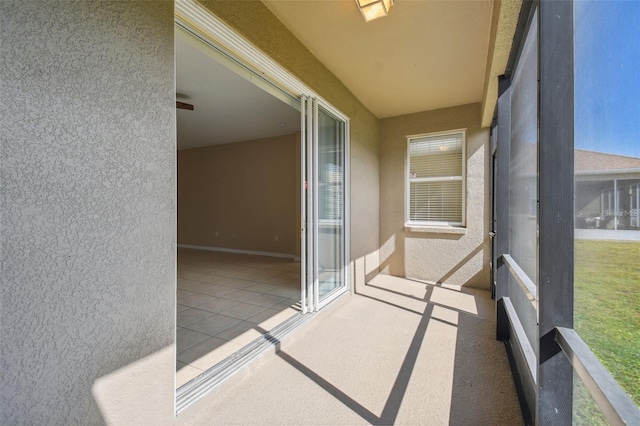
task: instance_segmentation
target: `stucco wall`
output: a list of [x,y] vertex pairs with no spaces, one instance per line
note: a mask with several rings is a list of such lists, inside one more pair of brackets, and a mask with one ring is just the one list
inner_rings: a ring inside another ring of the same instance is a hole
[[2,52],[0,56],[1,93],[1,245],[1,389],[0,424],[160,424],[159,419],[173,419],[175,291],[175,126],[172,1],[89,1],[85,2],[22,0],[0,2]]
[[[174,420],[176,167],[173,42],[173,1],[123,1],[9,0],[0,2],[2,99],[0,117],[2,167],[1,174],[1,288],[0,361],[1,381],[0,424],[171,424]],[[353,273],[360,281],[376,271],[378,240],[378,153],[379,121],[258,2],[225,2],[211,8],[352,119],[352,255]]]
[[[480,128],[480,103],[383,119],[381,125],[380,158],[380,273],[489,289],[489,276],[490,246],[488,237],[489,229],[489,173],[488,168],[489,130]],[[445,131],[466,128],[466,234],[409,232],[404,228],[405,216],[404,211],[406,144],[408,135]]]
[[379,120],[316,58],[305,47],[260,1],[230,1],[202,0],[200,3],[237,30],[242,35],[350,118],[351,122],[351,253],[352,277],[357,286],[363,284],[366,276],[372,276],[377,273],[378,259],[379,225],[379,174],[378,169]]
[[297,197],[299,181],[296,177],[296,166],[300,160],[296,155],[297,135],[284,136],[178,151],[178,243],[192,245],[279,253],[293,255],[297,253],[299,226]]

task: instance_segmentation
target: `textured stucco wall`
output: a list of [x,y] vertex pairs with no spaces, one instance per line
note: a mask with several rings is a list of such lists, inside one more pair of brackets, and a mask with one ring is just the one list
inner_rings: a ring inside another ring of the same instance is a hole
[[173,3],[169,1],[83,1],[3,0],[0,5],[2,51],[0,56],[1,94],[1,244],[1,389],[0,424],[156,424],[173,418],[174,396],[175,248],[175,126],[173,44]]
[[296,177],[296,166],[300,161],[296,154],[297,134],[178,151],[178,244],[184,244],[279,253],[293,255],[297,253],[296,246],[299,242],[299,208],[296,199],[299,192],[299,181]]
[[[380,159],[380,271],[387,274],[489,289],[490,244],[488,237],[490,221],[489,208],[489,172],[488,168],[489,130],[480,128],[481,104],[467,105],[383,119],[381,126]],[[404,198],[405,188],[404,176],[406,156],[406,136],[411,135],[451,130],[466,128],[466,171],[467,175],[466,198],[466,235],[434,233],[405,232]]]
[[351,119],[351,245],[352,275],[357,286],[364,283],[365,276],[372,276],[377,273],[379,232],[379,174],[378,167],[379,121],[318,59],[313,56],[299,40],[259,1],[232,1],[200,0],[202,4],[234,28],[247,39],[328,101]]

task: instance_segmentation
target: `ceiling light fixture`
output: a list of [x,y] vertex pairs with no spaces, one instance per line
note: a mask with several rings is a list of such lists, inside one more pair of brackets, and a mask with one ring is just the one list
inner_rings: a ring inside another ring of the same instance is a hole
[[355,0],[366,22],[382,17],[387,16],[390,8],[393,4],[393,0]]

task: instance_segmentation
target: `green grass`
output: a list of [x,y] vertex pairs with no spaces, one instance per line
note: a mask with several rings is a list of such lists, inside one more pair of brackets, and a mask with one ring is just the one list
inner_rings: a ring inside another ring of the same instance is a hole
[[622,387],[629,394],[636,404],[640,405],[640,242],[593,241],[576,240],[575,248],[575,328],[578,333]]
[[608,426],[609,424],[604,415],[578,377],[574,372],[573,415],[572,426]]

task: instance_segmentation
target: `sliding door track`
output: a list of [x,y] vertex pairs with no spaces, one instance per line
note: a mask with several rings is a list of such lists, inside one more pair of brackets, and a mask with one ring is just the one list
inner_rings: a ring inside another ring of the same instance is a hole
[[178,389],[176,393],[176,414],[179,414],[196,401],[219,385],[233,374],[265,352],[271,349],[279,350],[280,343],[283,338],[314,315],[308,314],[297,314],[275,327],[270,331],[245,346],[224,360],[210,368]]

